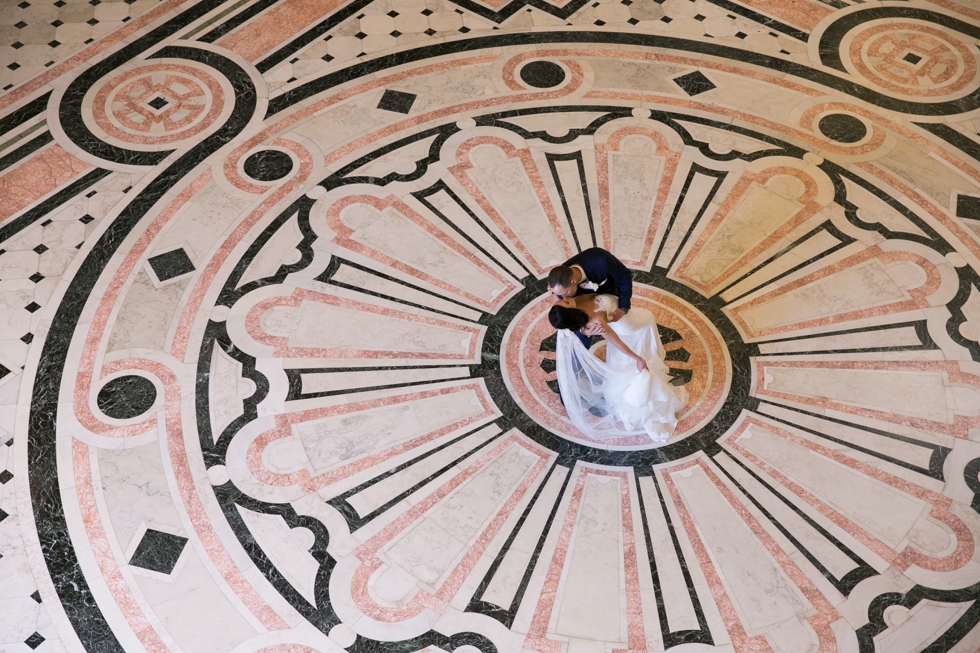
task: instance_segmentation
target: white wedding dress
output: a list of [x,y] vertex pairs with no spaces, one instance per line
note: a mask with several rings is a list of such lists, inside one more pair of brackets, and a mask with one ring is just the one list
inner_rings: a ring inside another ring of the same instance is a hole
[[[566,329],[559,330],[556,357],[559,387],[564,404],[571,422],[590,439],[606,440],[646,434],[655,442],[666,442],[677,425],[677,414],[687,404],[687,391],[669,384],[669,371],[664,362],[665,354],[654,317],[650,311],[636,307],[617,322],[610,322],[609,326],[632,351],[646,360],[649,370],[639,372],[634,361],[610,344],[606,344],[606,361],[602,360],[585,348],[574,332]],[[608,315],[617,308],[617,298],[611,295],[598,295],[595,311],[605,311]]]

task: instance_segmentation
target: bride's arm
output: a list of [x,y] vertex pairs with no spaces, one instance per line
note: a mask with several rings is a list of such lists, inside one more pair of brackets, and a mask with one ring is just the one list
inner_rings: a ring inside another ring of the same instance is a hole
[[599,332],[608,342],[621,352],[635,361],[639,372],[648,368],[645,360],[633,352],[619,337],[614,330],[610,328],[606,322],[601,316],[597,316],[594,320],[602,328]]

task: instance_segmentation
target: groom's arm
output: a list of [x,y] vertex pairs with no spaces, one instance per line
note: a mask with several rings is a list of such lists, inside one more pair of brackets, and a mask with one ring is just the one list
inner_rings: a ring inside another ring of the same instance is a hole
[[621,262],[617,258],[607,251],[602,250],[603,254],[610,277],[615,281],[618,291],[618,307],[624,311],[628,311],[631,306],[632,286],[633,284],[631,271]]

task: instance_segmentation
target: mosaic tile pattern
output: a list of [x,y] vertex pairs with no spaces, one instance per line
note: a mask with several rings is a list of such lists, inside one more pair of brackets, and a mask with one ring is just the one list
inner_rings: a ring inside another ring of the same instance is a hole
[[[980,649],[980,82],[980,10],[957,0],[866,3],[848,0],[357,0],[27,1],[0,6],[0,587],[0,650],[282,653],[452,651],[567,653],[634,651],[970,653]],[[691,397],[669,442],[588,440],[568,422],[558,393],[545,278],[551,267],[593,245],[611,250],[634,273],[634,303],[656,314],[671,376]]]

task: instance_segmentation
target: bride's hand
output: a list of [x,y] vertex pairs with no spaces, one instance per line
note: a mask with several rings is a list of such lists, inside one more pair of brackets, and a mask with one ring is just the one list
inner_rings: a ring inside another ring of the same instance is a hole
[[582,333],[587,336],[591,336],[602,335],[604,331],[603,325],[599,321],[595,320],[589,323],[584,327],[581,330]]
[[642,372],[648,368],[646,361],[640,357],[636,357],[636,364],[638,372]]

